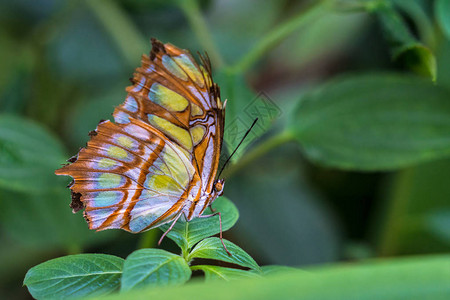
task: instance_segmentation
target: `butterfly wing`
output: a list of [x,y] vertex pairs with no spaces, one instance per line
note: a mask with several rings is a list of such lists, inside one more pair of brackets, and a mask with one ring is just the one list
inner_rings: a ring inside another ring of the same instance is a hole
[[100,122],[86,148],[81,150],[73,163],[56,171],[57,175],[70,175],[74,180],[70,187],[72,191],[72,208],[76,211],[85,208],[84,214],[91,229],[121,228],[133,232],[138,232],[159,226],[177,218],[184,211],[187,218],[190,211],[194,211],[196,203],[205,190],[212,190],[213,183],[217,170],[223,131],[223,112],[217,86],[212,82],[209,62],[204,60],[205,66],[199,66],[188,52],[177,48],[169,44],[164,45],[158,41],[152,40],[153,47],[149,57],[143,55],[141,67],[137,69],[133,79],[134,85],[127,88],[128,95],[125,102],[114,111],[115,124],[109,121]]
[[133,80],[134,86],[127,88],[128,96],[124,104],[116,108],[114,114],[116,122],[126,123],[129,117],[141,119],[148,122],[185,150],[187,156],[192,162],[200,178],[201,184],[201,191],[195,197],[187,215],[189,219],[201,213],[213,199],[200,203],[200,193],[211,195],[217,173],[223,137],[224,121],[224,107],[220,99],[220,89],[212,80],[211,67],[208,57],[201,57],[202,65],[197,64],[189,52],[178,48],[170,44],[163,44],[156,40],[152,39],[152,50],[149,57],[142,55],[142,66],[136,70]]
[[86,148],[81,150],[75,162],[56,171],[58,175],[69,175],[73,177],[74,181],[71,187],[74,197],[72,205],[75,211],[85,207],[85,216],[91,229],[121,228],[133,232],[137,232],[147,229],[150,225],[155,226],[163,224],[176,217],[183,205],[188,185],[195,175],[195,170],[180,148],[162,137],[147,124],[139,120],[131,119],[129,123],[121,125],[106,121],[99,124],[96,133],[88,143]]

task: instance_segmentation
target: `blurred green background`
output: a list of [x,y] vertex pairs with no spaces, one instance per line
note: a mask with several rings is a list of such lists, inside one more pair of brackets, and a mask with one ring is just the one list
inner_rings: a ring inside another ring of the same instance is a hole
[[[450,107],[446,104],[450,99],[450,7],[447,1],[374,1],[206,0],[202,1],[78,0],[0,1],[0,298],[5,299],[30,299],[21,281],[29,268],[51,258],[81,252],[107,253],[125,257],[139,247],[155,246],[159,231],[135,235],[120,231],[89,232],[81,214],[73,215],[69,207],[70,191],[64,187],[71,181],[53,174],[55,169],[87,143],[89,131],[94,129],[101,119],[110,119],[114,108],[125,100],[125,90],[142,54],[150,51],[150,36],[194,52],[207,51],[212,61],[215,81],[221,86],[223,99],[228,98],[225,154],[230,153],[255,116],[261,117],[260,124],[227,171],[225,194],[240,210],[238,224],[224,236],[245,249],[262,265],[275,264],[301,267],[343,261],[357,262],[368,258],[450,252]],[[167,239],[161,247],[176,249]],[[383,104],[376,102],[382,97],[393,100]],[[262,112],[268,104],[272,113]],[[347,104],[352,98],[358,105]]]

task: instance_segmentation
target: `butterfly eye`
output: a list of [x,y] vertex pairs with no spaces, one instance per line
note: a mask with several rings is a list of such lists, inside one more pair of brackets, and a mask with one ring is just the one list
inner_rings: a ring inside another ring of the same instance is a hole
[[217,180],[214,186],[215,191],[219,197],[220,196],[223,194],[224,183],[224,180],[222,179],[218,179],[220,180]]

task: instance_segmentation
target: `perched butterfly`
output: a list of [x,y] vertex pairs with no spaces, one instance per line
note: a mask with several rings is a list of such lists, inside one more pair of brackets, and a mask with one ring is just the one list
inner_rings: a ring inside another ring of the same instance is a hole
[[88,223],[90,229],[100,230],[118,228],[135,233],[145,231],[172,222],[171,226],[161,239],[182,216],[187,222],[196,217],[206,217],[216,215],[202,215],[205,209],[223,192],[224,179],[216,179],[223,137],[225,104],[221,102],[219,88],[212,78],[210,61],[207,56],[200,56],[202,64],[198,64],[187,50],[180,49],[170,44],[164,44],[152,38],[152,49],[149,56],[142,55],[142,66],[136,69],[131,86],[126,89],[128,94],[124,103],[116,108],[113,115],[115,122],[101,121],[96,130],[90,133],[91,139],[78,155],[68,160],[71,163],[55,171],[56,175],[70,175],[74,179],[69,186],[72,192],[71,208],[76,212],[84,208],[84,216]]

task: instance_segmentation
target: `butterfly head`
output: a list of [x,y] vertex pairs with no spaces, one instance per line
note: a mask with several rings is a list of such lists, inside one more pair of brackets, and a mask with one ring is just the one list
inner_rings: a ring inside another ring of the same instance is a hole
[[223,192],[225,181],[224,179],[219,179],[215,181],[214,188],[213,192],[216,196],[217,197],[221,196],[223,193]]

